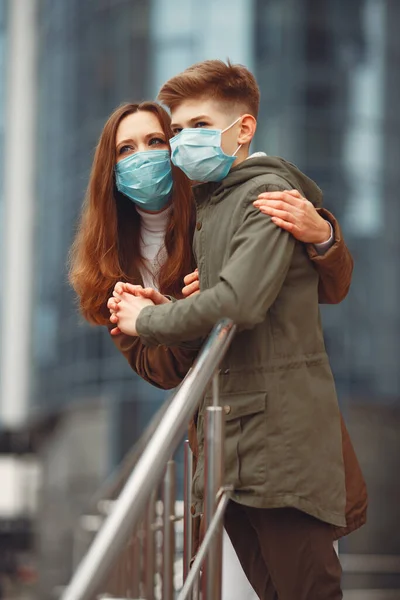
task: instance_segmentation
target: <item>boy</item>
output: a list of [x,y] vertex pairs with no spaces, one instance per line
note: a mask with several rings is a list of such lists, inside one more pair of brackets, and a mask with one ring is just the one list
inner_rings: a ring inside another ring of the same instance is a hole
[[[287,600],[341,599],[340,565],[332,546],[332,526],[345,527],[345,486],[339,414],[333,379],[324,347],[318,308],[318,277],[301,244],[258,211],[253,205],[260,193],[296,189],[316,205],[321,205],[322,194],[316,185],[292,165],[282,160],[258,154],[249,157],[249,147],[255,132],[260,93],[253,76],[244,67],[207,60],[188,69],[164,84],[159,99],[170,107],[175,138],[171,140],[172,160],[194,181],[203,183],[194,188],[197,216],[194,249],[199,270],[201,293],[188,299],[158,306],[146,299],[119,293],[121,285],[115,286],[120,302],[115,320],[123,333],[141,336],[146,343],[171,345],[205,336],[221,317],[231,317],[239,330],[221,366],[221,399],[226,415],[226,479],[235,489],[226,513],[225,526],[247,575],[260,598]],[[199,460],[194,483],[197,507],[201,512],[203,459],[202,453],[204,408],[210,399],[206,398],[200,407],[198,422]]]

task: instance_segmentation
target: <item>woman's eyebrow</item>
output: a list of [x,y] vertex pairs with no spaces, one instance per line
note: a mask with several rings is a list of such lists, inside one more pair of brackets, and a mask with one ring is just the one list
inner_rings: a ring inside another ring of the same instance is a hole
[[131,139],[125,139],[119,142],[118,143],[116,146],[117,148],[123,144],[130,143],[134,143],[134,140],[130,138]]
[[146,140],[150,138],[155,137],[165,138],[165,134],[163,132],[157,131],[158,132],[153,132],[146,135],[145,138]]

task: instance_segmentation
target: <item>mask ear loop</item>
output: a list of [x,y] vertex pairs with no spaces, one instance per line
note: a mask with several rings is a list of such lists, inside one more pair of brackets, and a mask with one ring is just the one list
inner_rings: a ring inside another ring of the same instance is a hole
[[236,120],[223,130],[221,130],[221,134],[225,133],[228,130],[236,124],[241,118],[241,116],[239,116]]
[[[236,124],[241,118],[241,116],[237,118],[233,123],[223,130],[221,130],[221,135],[224,133]],[[236,156],[237,152],[238,153],[242,146],[242,144],[240,144],[233,154],[232,155],[232,156]]]
[[237,152],[238,153],[242,146],[242,144],[240,144],[233,154],[232,156],[236,156]]

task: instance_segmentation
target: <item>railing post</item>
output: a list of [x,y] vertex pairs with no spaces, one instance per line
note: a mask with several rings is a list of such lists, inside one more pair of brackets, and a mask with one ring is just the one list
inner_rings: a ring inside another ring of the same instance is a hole
[[146,513],[144,528],[144,542],[145,546],[144,573],[145,596],[147,600],[155,600],[154,589],[154,583],[156,564],[155,530],[156,512],[156,491],[153,490]]
[[[223,485],[224,471],[224,415],[221,407],[213,406],[206,409],[205,435],[205,504],[204,508],[205,530],[209,527],[217,506],[217,494]],[[222,521],[215,536],[210,545],[204,567],[202,581],[202,600],[219,600],[221,596],[222,576]]]
[[175,463],[171,459],[167,464],[166,472],[164,480],[164,491],[163,496],[164,510],[163,515],[164,519],[163,536],[163,577],[162,588],[163,592],[162,596],[163,600],[173,600],[174,596],[174,569],[175,547]]
[[200,600],[200,576],[198,576],[195,583],[193,587],[192,594],[192,600]]
[[216,370],[213,376],[212,383],[212,390],[213,406],[219,406],[219,370],[220,369]]
[[184,536],[183,559],[183,580],[184,582],[189,572],[190,564],[192,557],[192,524],[191,503],[191,492],[193,473],[193,455],[189,445],[189,441],[187,439],[184,444]]
[[130,579],[128,583],[128,588],[126,592],[128,598],[130,593],[134,599],[140,597],[141,579],[141,546],[142,524],[140,524],[136,531],[133,532],[130,542],[129,554],[130,564]]

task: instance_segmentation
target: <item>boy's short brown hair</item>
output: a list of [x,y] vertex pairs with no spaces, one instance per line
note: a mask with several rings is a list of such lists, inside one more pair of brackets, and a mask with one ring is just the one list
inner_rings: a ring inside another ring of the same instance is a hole
[[172,110],[184,101],[188,99],[200,98],[205,96],[226,103],[242,106],[250,114],[257,118],[260,99],[260,91],[254,76],[247,68],[239,64],[226,63],[220,60],[207,60],[193,65],[181,73],[173,77],[162,86],[158,96],[159,100]]

